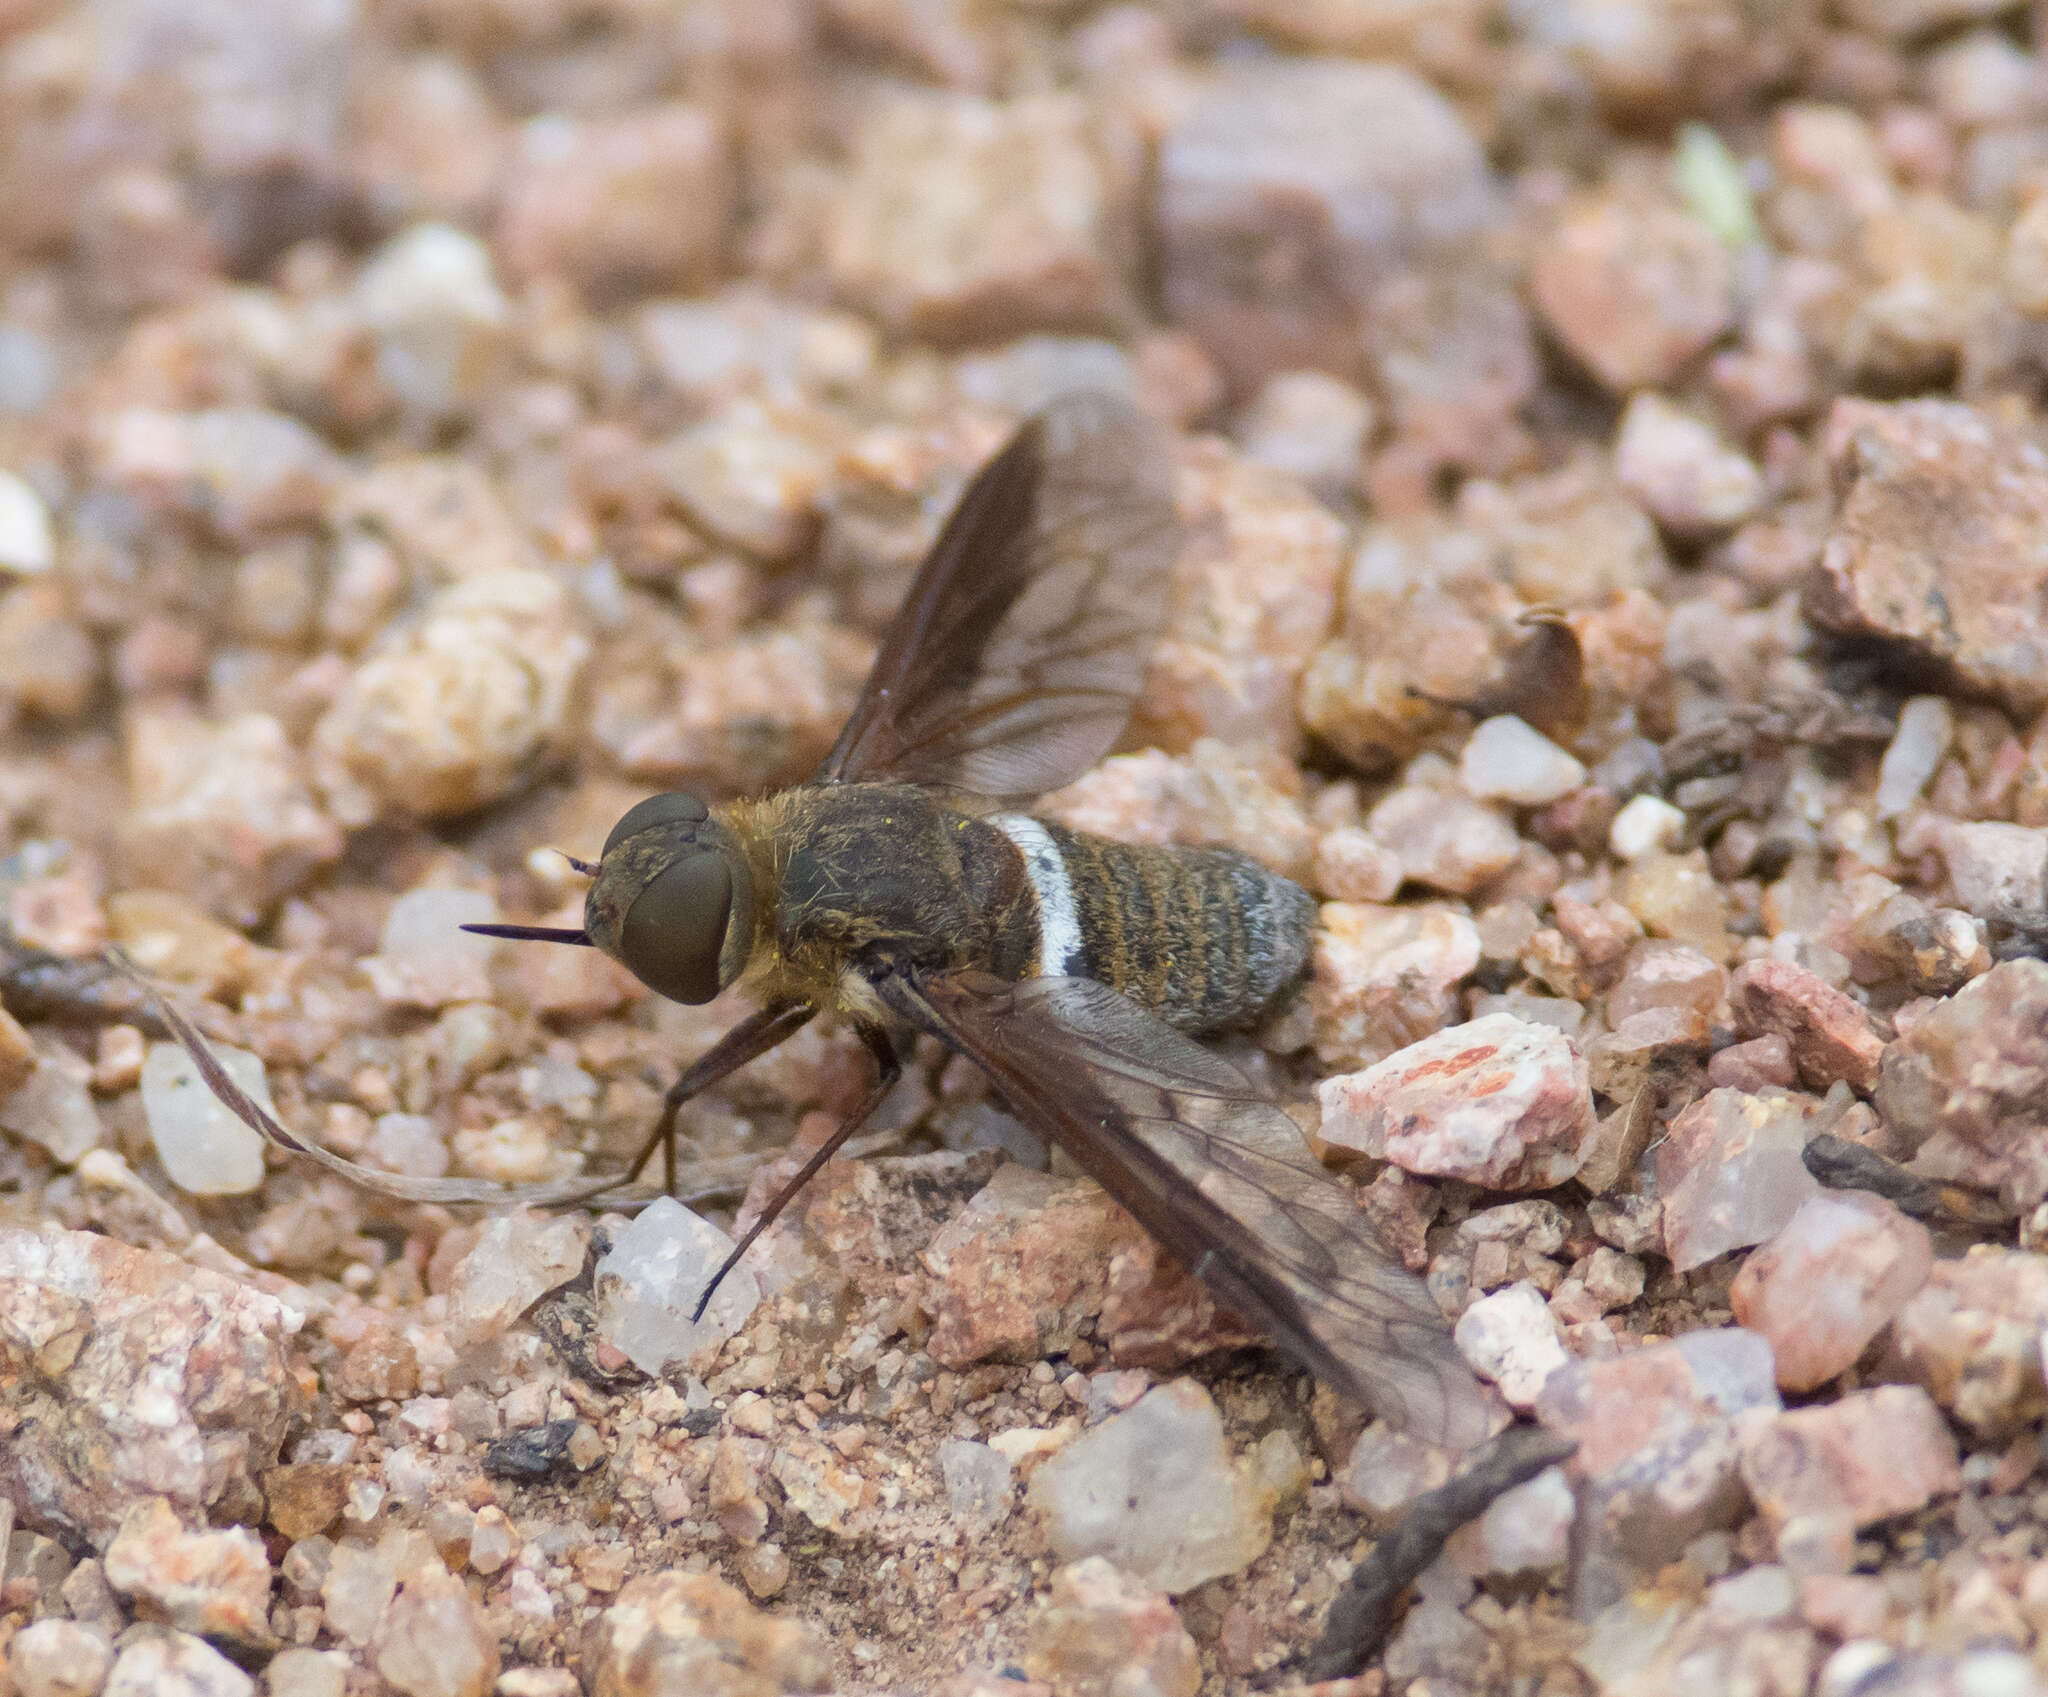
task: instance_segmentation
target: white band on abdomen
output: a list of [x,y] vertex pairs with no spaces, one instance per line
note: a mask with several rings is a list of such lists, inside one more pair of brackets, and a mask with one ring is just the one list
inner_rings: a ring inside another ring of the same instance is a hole
[[1085,958],[1072,882],[1057,844],[1039,822],[1023,815],[998,815],[987,821],[1005,834],[1020,850],[1038,902],[1040,928],[1038,972],[1051,976],[1071,976],[1083,973]]

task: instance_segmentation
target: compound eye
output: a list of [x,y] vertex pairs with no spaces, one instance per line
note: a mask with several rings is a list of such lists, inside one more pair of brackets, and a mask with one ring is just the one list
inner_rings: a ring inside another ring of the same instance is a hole
[[615,825],[606,840],[603,853],[608,856],[618,844],[649,828],[672,823],[699,824],[709,818],[706,806],[694,796],[681,792],[665,792],[645,799],[628,810]]
[[732,879],[723,857],[713,850],[688,850],[646,885],[627,912],[620,939],[620,957],[629,970],[660,995],[682,1003],[697,1005],[711,1001],[721,990],[719,964],[732,906]]

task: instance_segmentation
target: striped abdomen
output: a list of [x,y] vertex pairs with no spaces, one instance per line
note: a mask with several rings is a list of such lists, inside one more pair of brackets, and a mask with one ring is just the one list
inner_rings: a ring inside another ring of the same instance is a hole
[[1006,814],[989,820],[1021,849],[1038,907],[1040,942],[1035,969],[1046,974],[1082,976],[1106,982],[1174,1027],[1196,1033],[1256,1018],[1304,974],[1317,915],[1313,897],[1294,883],[1236,851],[1128,845],[1068,830],[1050,822]]

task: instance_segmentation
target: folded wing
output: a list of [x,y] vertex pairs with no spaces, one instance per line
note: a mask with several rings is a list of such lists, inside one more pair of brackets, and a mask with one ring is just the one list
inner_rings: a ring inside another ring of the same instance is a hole
[[1425,1286],[1381,1245],[1348,1191],[1315,1161],[1293,1121],[1227,1062],[1165,1026],[1107,986],[1080,978],[1034,978],[1015,985],[980,973],[912,977],[898,974],[877,986],[901,1015],[966,1052],[991,1075],[1018,1116],[1065,1150],[1226,1305],[1267,1329],[1278,1345],[1317,1376],[1420,1437],[1461,1449],[1478,1444],[1505,1422],[1504,1409],[1467,1368]]
[[1163,620],[1167,581],[1179,547],[1169,451],[1162,432],[1129,404],[1106,394],[1066,395],[1029,420],[968,487],[899,609],[855,710],[814,782],[885,780],[934,785],[1004,799],[1028,797],[1071,781],[1108,751],[1126,723]]

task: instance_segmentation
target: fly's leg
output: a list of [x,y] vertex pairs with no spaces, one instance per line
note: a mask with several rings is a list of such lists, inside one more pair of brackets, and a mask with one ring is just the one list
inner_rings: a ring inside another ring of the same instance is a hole
[[786,1040],[817,1014],[811,1003],[795,1002],[764,1007],[732,1029],[683,1072],[665,1094],[663,1106],[652,1133],[621,1174],[613,1174],[590,1188],[583,1196],[596,1196],[632,1179],[659,1148],[664,1154],[664,1193],[674,1193],[678,1172],[675,1132],[680,1108],[690,1099]]
[[700,1320],[715,1290],[747,1250],[846,1141],[872,1116],[900,1079],[902,1068],[886,1029],[863,1021],[856,1024],[856,1031],[876,1061],[878,1078],[868,1093],[751,1224],[707,1284],[691,1317]]

